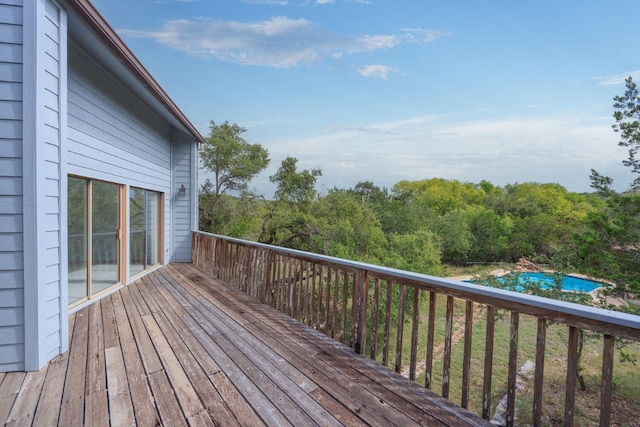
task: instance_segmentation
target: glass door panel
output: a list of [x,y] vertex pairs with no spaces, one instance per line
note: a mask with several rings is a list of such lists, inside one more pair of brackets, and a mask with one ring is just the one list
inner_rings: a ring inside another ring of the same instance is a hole
[[129,196],[129,210],[130,216],[129,220],[130,240],[130,276],[135,275],[160,262],[159,252],[160,248],[160,194],[156,192],[133,187],[131,186]]
[[69,177],[68,182],[68,297],[68,303],[73,304],[88,297],[87,236],[88,236],[87,217],[88,196],[87,191],[88,181],[83,179]]
[[68,177],[68,184],[68,298],[69,305],[77,304],[108,288],[121,282],[121,256],[122,250],[120,230],[121,186],[113,183],[75,177]]
[[119,185],[100,181],[93,181],[91,196],[91,227],[92,233],[91,262],[91,289],[92,295],[120,282],[119,253],[120,241],[119,210]]
[[159,245],[160,241],[159,237],[160,233],[160,194],[156,192],[146,191],[145,207],[146,221],[146,267],[152,266],[159,263],[159,252],[160,248]]
[[142,189],[130,187],[129,204],[130,221],[129,228],[130,232],[129,236],[130,242],[130,276],[140,273],[145,269],[145,226],[144,203],[144,192]]

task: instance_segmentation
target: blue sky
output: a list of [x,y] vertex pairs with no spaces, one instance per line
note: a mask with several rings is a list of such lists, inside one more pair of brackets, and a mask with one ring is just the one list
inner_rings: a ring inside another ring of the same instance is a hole
[[237,123],[248,129],[244,136],[250,143],[260,143],[270,151],[271,165],[251,186],[270,198],[275,190],[268,180],[286,156],[295,156],[300,168],[321,168],[318,190],[352,187],[365,179],[386,188],[403,179],[416,180],[438,177],[474,183],[486,179],[497,185],[520,182],[557,182],[572,191],[589,191],[590,168],[613,177],[617,188],[624,190],[633,177],[620,163],[626,156],[625,149],[617,146],[618,137],[612,130],[612,96],[623,93],[625,76],[640,79],[637,18],[640,14],[640,2],[635,0],[610,2],[585,0],[490,1],[362,0],[93,0],[95,5],[204,136],[209,133],[209,121]]

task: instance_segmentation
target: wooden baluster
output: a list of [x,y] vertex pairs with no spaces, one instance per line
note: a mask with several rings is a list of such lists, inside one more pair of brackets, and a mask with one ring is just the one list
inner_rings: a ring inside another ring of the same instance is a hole
[[337,326],[339,322],[338,316],[339,317],[338,311],[339,307],[339,294],[340,296],[339,288],[340,284],[341,270],[337,269],[336,268],[334,278],[333,301],[332,320],[332,324],[331,337],[335,338]]
[[299,259],[298,267],[298,271],[296,274],[294,281],[296,289],[296,307],[294,311],[295,317],[303,323],[305,323],[305,309],[304,305],[306,305],[306,296],[306,283],[304,279],[305,277],[305,266],[303,261]]
[[[315,267],[320,269],[317,275],[314,270],[314,284],[317,286],[318,292],[316,303],[317,304],[316,311],[316,330],[320,330],[322,325],[323,317],[322,305],[323,303],[324,276],[324,266],[320,265],[321,266]],[[319,275],[319,280],[316,279]]]
[[493,360],[494,337],[495,323],[495,308],[492,306],[487,306],[487,319],[486,326],[485,349],[484,369],[483,388],[483,398],[482,417],[485,419],[491,419],[491,399]]
[[450,375],[451,353],[453,319],[454,298],[448,295],[446,306],[446,318],[444,350],[443,361],[442,384],[442,397],[448,399],[450,386]]
[[333,285],[333,268],[329,267],[328,269],[326,285],[326,308],[325,326],[323,332],[331,337],[333,334],[332,330],[333,328],[332,320],[333,322],[333,310],[331,306],[331,288]]
[[415,382],[416,374],[417,354],[418,340],[420,317],[420,297],[421,293],[420,289],[414,288],[413,291],[413,305],[412,328],[411,346],[410,361],[410,369],[409,378]]
[[272,304],[272,293],[274,280],[273,276],[274,272],[275,255],[272,252],[267,250],[265,255],[266,263],[266,269],[264,289],[264,294],[262,298],[262,301],[270,305]]
[[603,338],[603,351],[602,374],[600,400],[600,427],[605,427],[610,426],[612,389],[613,368],[615,336],[605,334]]
[[358,353],[362,353],[358,350],[356,350],[360,340],[358,333],[360,309],[360,305],[362,304],[361,297],[359,293],[360,289],[359,288],[361,284],[359,282],[360,278],[358,273],[353,273],[351,282],[352,286],[350,290],[351,292],[351,316],[350,339],[349,339],[351,348]]
[[547,323],[545,319],[539,318],[537,328],[536,353],[536,362],[534,378],[533,412],[532,417],[534,426],[540,426],[541,424],[543,392],[544,372],[545,353],[546,343],[546,335]]
[[374,287],[374,304],[372,316],[372,324],[370,353],[370,357],[372,360],[376,360],[378,335],[379,312],[380,298],[380,279],[376,277]]
[[367,334],[367,315],[368,311],[370,278],[368,272],[364,270],[360,272],[361,276],[361,281],[359,285],[359,289],[361,292],[361,302],[358,321],[358,330],[359,352],[361,354],[365,354]]
[[519,313],[513,311],[511,312],[510,335],[510,346],[508,375],[507,388],[507,396],[506,423],[507,427],[512,427],[515,422],[515,407],[516,389],[517,367],[517,356],[519,324]]
[[391,306],[392,304],[392,283],[386,279],[386,289],[385,322],[385,326],[383,348],[383,365],[388,366],[389,347],[390,335]]
[[342,272],[341,276],[342,278],[342,294],[341,317],[341,327],[340,334],[341,338],[340,340],[343,344],[347,344],[346,328],[347,330],[347,306],[348,296],[349,278],[349,274],[346,270]]
[[464,349],[463,359],[462,388],[461,406],[468,409],[469,397],[470,381],[471,359],[472,336],[473,326],[473,315],[474,305],[472,301],[466,301],[465,322]]
[[295,317],[294,312],[294,302],[295,280],[295,275],[294,271],[295,269],[292,257],[287,256],[286,263],[286,280],[287,286],[286,305],[286,309],[285,313],[292,317]]
[[437,295],[434,291],[430,292],[429,301],[428,328],[426,348],[425,371],[425,387],[431,390],[431,386],[433,363],[433,348],[434,344],[435,322]]
[[310,275],[310,262],[301,262],[301,271],[302,295],[302,321],[306,326],[311,324],[309,317],[310,317],[310,301],[311,297],[310,292],[310,284],[311,280]]
[[278,254],[275,258],[276,260],[276,267],[274,285],[275,283],[275,296],[274,294],[275,302],[275,308],[278,310],[282,310],[282,304],[281,297],[283,285],[283,275],[282,271],[283,267],[283,263],[282,256]]
[[567,362],[567,371],[565,397],[564,426],[573,426],[574,422],[575,394],[575,385],[577,376],[578,362],[578,344],[580,330],[576,327],[571,326],[569,329],[568,345]]
[[400,290],[398,307],[397,330],[396,342],[395,363],[395,371],[399,373],[401,371],[402,363],[402,348],[403,340],[404,318],[404,309],[406,290],[406,286],[400,283],[399,292]]

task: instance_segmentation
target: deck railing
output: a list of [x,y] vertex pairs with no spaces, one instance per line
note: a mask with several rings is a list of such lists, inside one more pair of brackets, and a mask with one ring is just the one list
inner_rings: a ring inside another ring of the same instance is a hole
[[[564,363],[566,368],[563,421],[566,426],[574,425],[576,384],[579,367],[578,355],[583,332],[601,334],[600,426],[610,426],[612,403],[614,346],[617,339],[640,341],[640,317],[612,311],[362,263],[194,231],[192,254],[194,265],[265,303],[350,346],[355,350],[401,373],[467,408],[471,399],[477,400],[478,413],[489,420],[500,396],[506,395],[505,425],[515,425],[517,411],[523,411],[521,402],[516,407],[516,396],[523,392],[517,386],[521,321],[525,318],[535,325],[534,349],[535,367],[526,417],[532,425],[541,425],[544,405],[548,403],[543,397],[547,332],[550,325],[566,324],[566,351],[562,360],[553,360],[553,364]],[[497,378],[498,356],[500,352],[507,355],[506,378]],[[504,321],[506,315],[509,319],[508,333],[503,337],[497,335],[497,324]]]

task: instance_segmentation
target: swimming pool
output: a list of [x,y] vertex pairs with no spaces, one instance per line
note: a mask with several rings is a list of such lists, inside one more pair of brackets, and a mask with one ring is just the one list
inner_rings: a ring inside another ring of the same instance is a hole
[[[582,292],[587,293],[605,285],[601,283],[572,276],[562,275],[562,290],[565,291]],[[523,283],[528,280],[530,281],[539,282],[543,289],[547,289],[555,286],[555,281],[553,275],[535,272],[519,273],[519,281]],[[499,281],[502,278],[498,278]]]

